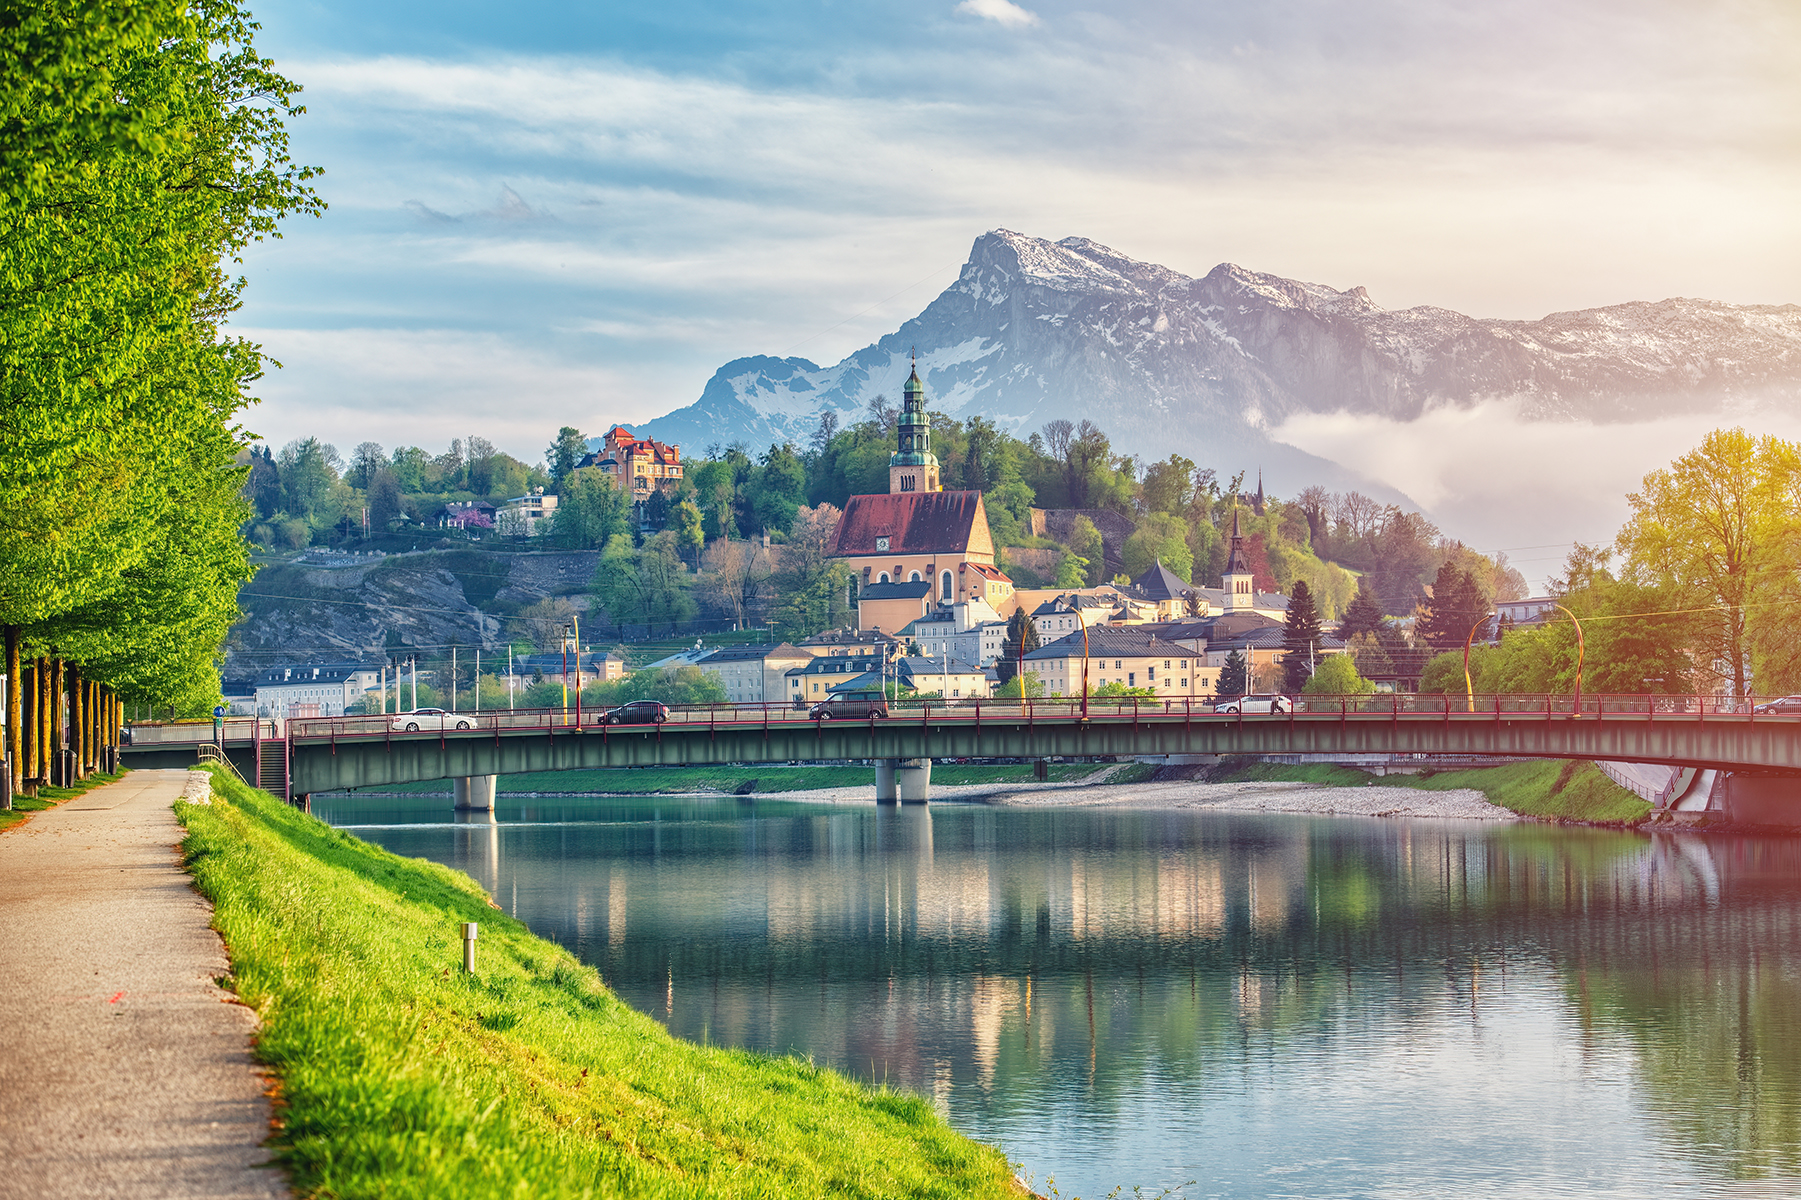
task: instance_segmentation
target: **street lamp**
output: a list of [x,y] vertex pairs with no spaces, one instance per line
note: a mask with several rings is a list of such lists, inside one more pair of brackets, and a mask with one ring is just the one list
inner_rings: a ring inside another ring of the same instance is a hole
[[1081,721],[1087,722],[1088,717],[1089,677],[1089,642],[1085,619],[1079,607],[1079,597],[1078,602],[1072,604],[1082,635],[1083,649],[1082,694]]
[[568,711],[568,655],[570,640],[572,636],[572,624],[566,623],[563,632],[563,637],[561,646],[562,656],[561,686],[562,690],[562,708],[566,723]]
[[581,705],[582,671],[580,658],[581,652],[579,633],[579,616],[571,615],[571,627],[575,658],[576,691],[575,722],[578,729],[581,724]]
[[1464,650],[1463,660],[1466,683],[1466,700],[1468,711],[1473,713],[1473,684],[1471,678],[1469,662],[1474,633],[1487,624],[1489,618],[1488,614],[1484,614],[1471,628],[1466,639]]
[[1576,630],[1578,641],[1578,659],[1576,671],[1574,695],[1574,714],[1580,717],[1580,707],[1583,663],[1585,653],[1583,633],[1580,621],[1572,611],[1559,604],[1551,605],[1570,616]]

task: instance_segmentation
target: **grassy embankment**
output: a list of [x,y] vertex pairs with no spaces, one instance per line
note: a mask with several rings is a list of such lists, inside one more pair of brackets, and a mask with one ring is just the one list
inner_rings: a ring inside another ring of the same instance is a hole
[[[492,907],[478,885],[462,874],[375,848],[216,772],[212,806],[178,805],[189,864],[232,954],[232,987],[262,1018],[257,1054],[280,1077],[282,1127],[274,1142],[301,1195],[409,1197],[691,1196],[696,1197],[977,1197],[1022,1195],[1002,1154],[953,1132],[922,1098],[860,1084],[804,1061],[682,1043],[613,996],[593,970]],[[461,973],[460,922],[480,921],[477,973]]]
[[1293,781],[1336,786],[1376,785],[1438,791],[1468,788],[1480,791],[1494,804],[1520,814],[1543,819],[1624,824],[1637,824],[1652,812],[1651,804],[1609,780],[1594,763],[1579,761],[1529,760],[1498,767],[1378,776],[1355,768],[1322,764],[1293,765],[1221,763],[1223,769],[1207,774],[1208,782]]
[[[844,787],[873,787],[874,773],[869,766],[836,764],[807,766],[720,767],[646,767],[528,773],[499,777],[498,794],[547,793],[598,793],[643,794],[731,792],[748,783],[754,791],[768,793]],[[935,764],[931,778],[934,786],[1032,781],[1033,765],[1029,764]],[[1050,782],[1074,781],[1107,769],[1107,764],[1050,764]],[[448,794],[447,780],[371,787],[369,792]]]
[[97,787],[123,778],[125,771],[117,774],[95,774],[69,788],[40,787],[38,796],[34,798],[16,794],[12,798],[12,809],[0,811],[0,833],[26,822],[33,813],[47,810]]

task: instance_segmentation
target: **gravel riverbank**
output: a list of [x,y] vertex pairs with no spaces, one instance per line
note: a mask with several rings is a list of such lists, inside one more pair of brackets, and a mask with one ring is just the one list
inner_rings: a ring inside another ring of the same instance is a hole
[[[1430,791],[1390,786],[1330,787],[1307,783],[1257,782],[1210,784],[1188,781],[1156,783],[1110,784],[1106,772],[1091,780],[1059,784],[1029,783],[932,787],[933,800],[1038,807],[1105,807],[1171,809],[1214,809],[1219,811],[1467,819],[1494,821],[1518,820],[1517,814],[1493,804],[1477,789]],[[848,787],[770,794],[767,799],[825,803],[869,803],[872,787]]]

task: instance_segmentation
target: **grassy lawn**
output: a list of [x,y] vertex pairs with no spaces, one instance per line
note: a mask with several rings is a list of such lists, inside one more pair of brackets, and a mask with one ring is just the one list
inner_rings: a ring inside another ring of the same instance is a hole
[[1305,782],[1333,786],[1358,786],[1369,784],[1439,791],[1466,788],[1481,791],[1492,803],[1518,813],[1541,818],[1632,824],[1649,816],[1652,806],[1635,794],[1613,783],[1590,761],[1529,760],[1503,766],[1412,775],[1377,776],[1355,768],[1320,764],[1286,765],[1261,763],[1207,776],[1210,782],[1271,780]]
[[[662,767],[556,771],[501,776],[496,789],[501,794],[542,793],[603,793],[646,794],[712,792],[730,793],[748,782],[759,793],[874,785],[874,770],[870,766],[827,764],[800,766],[726,767]],[[1002,765],[970,764],[935,764],[932,774],[933,785],[983,784],[1032,781],[1033,766],[1029,763]],[[1054,782],[1079,780],[1105,768],[1104,764],[1050,764],[1049,779]],[[372,792],[405,793],[441,793],[450,790],[446,780],[371,788]]]
[[[994,1197],[1023,1195],[1002,1154],[953,1132],[920,1097],[862,1085],[805,1061],[683,1043],[617,999],[591,969],[491,906],[478,884],[462,874],[375,848],[215,771],[212,806],[178,805],[188,863],[232,955],[232,987],[262,1018],[256,1053],[280,1078],[282,1127],[273,1142],[300,1195],[339,1197]],[[460,922],[481,922],[476,974],[461,973]]]
[[53,808],[67,800],[83,794],[95,787],[121,779],[125,775],[123,771],[118,774],[95,774],[69,788],[41,787],[37,799],[16,794],[12,798],[13,807],[9,810],[0,810],[0,832],[4,832],[25,822],[31,814]]

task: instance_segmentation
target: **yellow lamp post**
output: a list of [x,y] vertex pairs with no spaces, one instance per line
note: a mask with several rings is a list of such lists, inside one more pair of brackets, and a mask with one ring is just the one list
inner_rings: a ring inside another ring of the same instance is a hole
[[1473,687],[1469,663],[1474,633],[1488,622],[1490,616],[1486,614],[1471,627],[1466,639],[1463,656],[1463,661],[1466,684],[1466,702],[1468,711],[1473,713]]
[[1580,621],[1572,611],[1559,604],[1551,605],[1570,617],[1575,627],[1578,640],[1578,658],[1576,670],[1573,711],[1579,717],[1582,685],[1582,674],[1585,652],[1584,638]]

